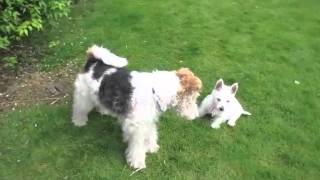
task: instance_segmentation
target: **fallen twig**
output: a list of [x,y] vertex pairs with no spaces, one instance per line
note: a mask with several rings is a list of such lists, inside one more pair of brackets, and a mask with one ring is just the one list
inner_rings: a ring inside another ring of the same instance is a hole
[[137,172],[138,172],[144,168],[139,168],[137,169],[130,174],[129,176],[131,176],[135,174]]
[[51,102],[50,105],[52,105],[59,101],[60,99],[61,98],[57,98],[57,99]]

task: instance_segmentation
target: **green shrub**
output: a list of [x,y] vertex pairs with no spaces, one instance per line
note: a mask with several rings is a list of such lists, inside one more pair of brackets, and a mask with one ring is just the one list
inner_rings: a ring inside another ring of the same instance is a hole
[[25,37],[29,35],[31,31],[36,30],[42,30],[44,22],[49,22],[68,15],[70,8],[71,0],[0,0],[0,49],[5,49],[9,46],[11,42],[19,40],[23,37]]

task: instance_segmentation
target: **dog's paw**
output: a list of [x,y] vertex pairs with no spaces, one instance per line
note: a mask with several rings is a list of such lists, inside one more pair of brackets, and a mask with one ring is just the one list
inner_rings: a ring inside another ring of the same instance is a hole
[[220,128],[220,125],[216,124],[211,124],[211,128],[218,129]]
[[155,145],[148,145],[146,152],[149,153],[154,153],[158,152],[158,151],[160,147],[158,144],[153,144]]
[[126,153],[126,157],[128,165],[135,169],[142,169],[146,168],[145,160],[146,156],[145,151],[144,149],[134,149],[130,151],[127,148]]
[[102,115],[109,115],[110,113],[108,110],[100,108],[96,108],[96,111]]
[[133,161],[134,162],[130,162],[129,164],[132,168],[137,169],[145,169],[146,167],[145,162]]
[[130,167],[134,168],[135,169],[142,169],[146,168],[145,160],[140,158],[139,160],[139,158],[131,157],[132,158],[128,158],[127,161]]
[[85,126],[87,124],[87,120],[72,120],[72,122],[75,126],[80,127]]
[[233,121],[233,123],[230,123],[228,122],[227,124],[232,127],[234,127],[236,125]]

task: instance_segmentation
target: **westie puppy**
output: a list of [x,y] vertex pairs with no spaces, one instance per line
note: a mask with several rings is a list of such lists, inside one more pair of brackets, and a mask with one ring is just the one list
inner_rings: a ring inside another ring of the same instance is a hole
[[207,96],[202,102],[199,108],[199,116],[201,117],[207,114],[211,114],[213,118],[213,123],[212,121],[211,127],[216,129],[220,128],[220,124],[227,121],[227,124],[231,126],[235,126],[236,124],[237,119],[243,114],[247,115],[251,115],[251,114],[243,109],[241,105],[235,97],[236,93],[238,89],[238,83],[234,83],[232,86],[225,85],[222,79],[221,79],[216,82],[216,83],[215,87],[210,95]]

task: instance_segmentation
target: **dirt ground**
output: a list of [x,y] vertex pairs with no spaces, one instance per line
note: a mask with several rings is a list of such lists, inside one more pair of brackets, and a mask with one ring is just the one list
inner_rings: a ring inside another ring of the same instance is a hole
[[76,69],[73,64],[67,64],[64,68],[57,71],[49,72],[41,72],[37,71],[33,68],[24,67],[18,72],[12,72],[4,69],[0,67],[0,112],[6,110],[15,110],[16,107],[21,106],[40,103],[41,102],[47,103],[52,105],[58,103],[63,103],[67,101],[72,94],[73,86],[73,81],[75,78],[76,71],[73,69]]

